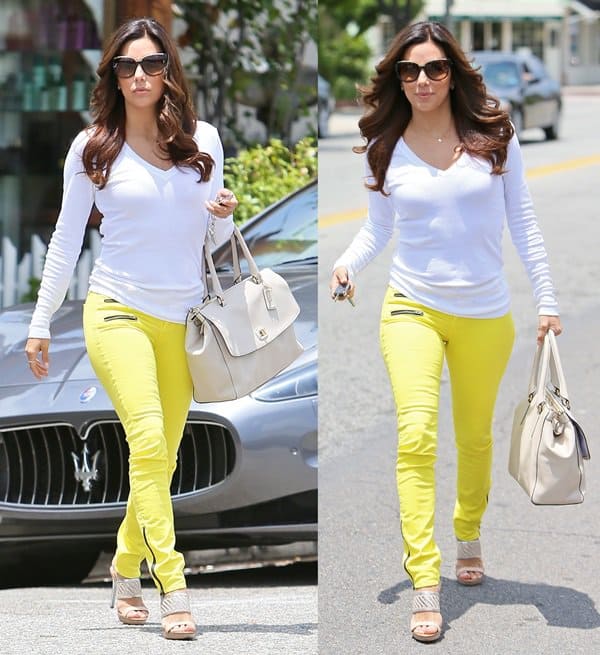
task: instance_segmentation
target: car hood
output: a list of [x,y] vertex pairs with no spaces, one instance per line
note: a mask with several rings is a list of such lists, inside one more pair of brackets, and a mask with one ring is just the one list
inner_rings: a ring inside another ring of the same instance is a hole
[[498,87],[486,83],[486,86],[488,93],[502,101],[507,101],[511,103],[520,103],[522,99],[522,91],[517,87]]
[[[71,382],[98,382],[86,352],[82,324],[83,301],[66,301],[54,315],[51,325],[52,338],[50,352],[50,367],[49,374],[41,383],[34,379],[27,365],[24,351],[27,333],[34,305],[30,304],[14,306],[6,309],[0,315],[0,360],[2,368],[0,372],[0,388],[51,385],[60,387]],[[294,325],[297,338],[304,347],[307,353],[289,368],[306,363],[306,356],[316,351],[317,331],[316,266],[298,266],[292,270],[280,271],[285,277],[301,308],[300,314]],[[85,391],[85,385],[77,384],[81,391]],[[54,394],[60,391],[56,388]]]

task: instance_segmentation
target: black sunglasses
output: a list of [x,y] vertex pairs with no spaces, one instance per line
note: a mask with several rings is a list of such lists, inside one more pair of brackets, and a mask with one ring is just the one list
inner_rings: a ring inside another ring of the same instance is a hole
[[395,71],[398,78],[403,82],[408,83],[416,81],[422,69],[428,78],[433,81],[441,81],[447,77],[450,71],[452,62],[448,59],[439,59],[430,61],[421,66],[414,62],[403,60],[395,62]]
[[155,76],[163,73],[167,66],[168,62],[168,55],[164,53],[156,53],[144,57],[139,61],[129,57],[121,56],[114,57],[111,63],[117,77],[122,78],[128,78],[134,75],[138,65],[141,65],[143,72],[150,76]]

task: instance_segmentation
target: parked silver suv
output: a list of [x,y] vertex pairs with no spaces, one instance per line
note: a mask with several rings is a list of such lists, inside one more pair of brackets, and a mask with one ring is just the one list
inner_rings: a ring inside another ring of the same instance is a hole
[[531,128],[542,128],[547,139],[552,140],[558,138],[562,104],[560,84],[551,77],[541,60],[533,54],[492,51],[476,51],[472,53],[474,60],[474,67],[479,68],[489,92],[500,100],[502,106],[509,112],[518,136],[524,130]]

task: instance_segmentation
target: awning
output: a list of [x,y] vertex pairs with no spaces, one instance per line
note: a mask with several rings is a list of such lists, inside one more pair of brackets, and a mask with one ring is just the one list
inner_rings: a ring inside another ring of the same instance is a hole
[[571,11],[578,14],[588,21],[594,21],[600,18],[600,2],[586,2],[574,0],[570,0],[567,5]]
[[[509,2],[505,0],[453,0],[451,8],[451,17],[456,20],[496,21],[507,20],[532,20],[536,21],[551,20],[559,20],[564,17],[570,0],[523,0]],[[446,10],[446,0],[425,0],[424,13],[432,20],[440,20],[444,18]]]

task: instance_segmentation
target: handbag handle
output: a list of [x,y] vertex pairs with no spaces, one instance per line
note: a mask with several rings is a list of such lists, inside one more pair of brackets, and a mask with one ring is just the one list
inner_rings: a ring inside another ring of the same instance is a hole
[[550,361],[551,367],[551,379],[555,387],[555,394],[569,403],[569,395],[567,385],[562,366],[555,334],[552,330],[548,330],[546,337],[549,341],[551,353]]
[[562,367],[555,335],[551,329],[546,333],[543,344],[537,346],[531,373],[528,390],[528,395],[530,400],[537,395],[543,397],[543,393],[545,388],[548,376],[548,371],[550,368],[550,380],[554,387],[555,392],[558,397],[564,400],[567,407],[569,406],[569,396],[566,381]]
[[[230,240],[234,270],[234,284],[241,279],[241,271],[237,246],[241,249],[242,254],[248,263],[250,273],[252,280],[258,284],[262,283],[262,279],[259,270],[253,257],[238,227],[234,225],[232,234]],[[209,243],[210,236],[207,231],[204,246],[204,258],[208,267],[211,279],[212,294],[208,293],[218,299],[221,303],[223,299],[223,290],[216,271]],[[203,279],[206,293],[208,291],[207,286],[206,273],[203,266]]]

